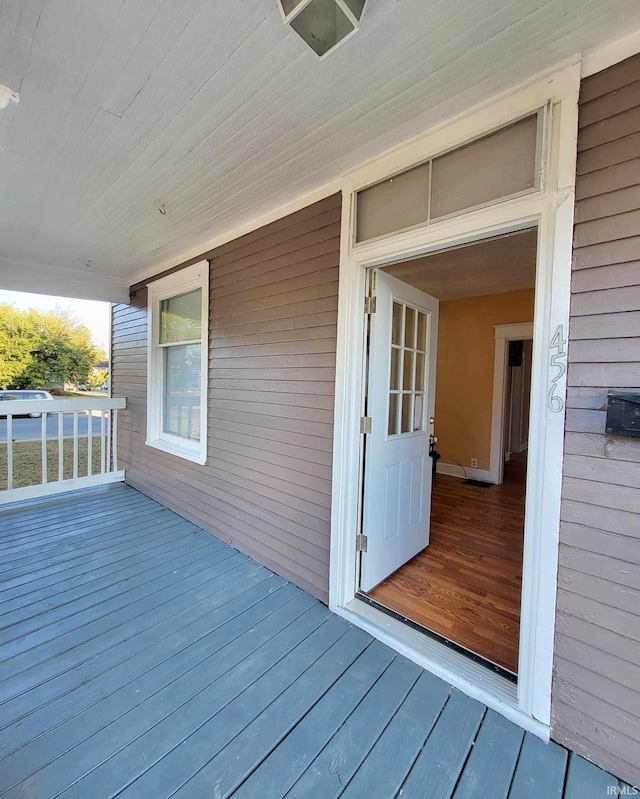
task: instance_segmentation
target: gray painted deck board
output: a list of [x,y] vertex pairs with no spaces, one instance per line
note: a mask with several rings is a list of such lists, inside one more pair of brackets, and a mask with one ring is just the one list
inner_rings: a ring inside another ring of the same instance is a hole
[[569,756],[569,762],[566,780],[565,799],[578,799],[586,795],[594,795],[611,796],[618,795],[616,790],[619,786],[618,780],[610,774],[579,756],[573,753]]
[[423,672],[371,751],[370,756],[365,759],[342,795],[346,797],[381,798],[395,796],[403,783],[433,726],[449,698],[450,686],[427,672]]
[[131,796],[137,798],[224,796],[301,799],[346,796],[494,797],[555,797],[597,799],[618,783],[613,777],[554,744],[547,746],[498,716],[335,616],[311,596],[128,487],[121,485],[7,507],[0,515],[0,796],[12,799]]
[[523,730],[491,710],[488,710],[478,734],[471,753],[460,778],[454,795],[455,799],[483,799],[488,796],[498,799],[503,799],[507,797],[520,751],[524,734]]
[[290,789],[358,706],[394,659],[393,652],[378,642],[374,642],[321,699],[301,720],[288,735],[237,790],[234,795],[240,799],[259,795],[264,799],[278,799]]
[[527,733],[524,739],[520,755],[508,799],[538,799],[543,796],[547,799],[562,798],[567,764],[567,751],[553,742],[546,744],[539,739]]
[[480,726],[485,710],[484,705],[455,690],[445,706],[400,791],[400,796],[410,799],[416,798],[425,799],[448,799],[452,794]]

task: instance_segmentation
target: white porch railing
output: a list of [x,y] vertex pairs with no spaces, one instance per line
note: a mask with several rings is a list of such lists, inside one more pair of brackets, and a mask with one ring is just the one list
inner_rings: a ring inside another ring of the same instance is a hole
[[[126,398],[85,399],[0,401],[0,471],[6,469],[5,485],[0,485],[0,505],[17,501],[124,480],[124,470],[118,470],[117,453],[117,428],[118,410],[126,408]],[[42,415],[33,419],[34,414]]]

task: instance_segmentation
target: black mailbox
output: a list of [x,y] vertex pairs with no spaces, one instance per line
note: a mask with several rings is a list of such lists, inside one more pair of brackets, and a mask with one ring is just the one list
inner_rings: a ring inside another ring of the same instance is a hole
[[609,391],[606,421],[606,433],[623,436],[640,436],[640,392],[616,391]]

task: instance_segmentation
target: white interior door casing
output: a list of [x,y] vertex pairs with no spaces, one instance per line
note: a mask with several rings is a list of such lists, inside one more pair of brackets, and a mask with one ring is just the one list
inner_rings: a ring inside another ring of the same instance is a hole
[[377,312],[371,316],[367,413],[372,419],[371,432],[366,437],[363,518],[363,532],[367,537],[367,550],[361,555],[360,590],[369,591],[428,545],[431,501],[432,474],[429,444],[435,401],[435,374],[437,343],[438,300],[377,269],[373,276]]

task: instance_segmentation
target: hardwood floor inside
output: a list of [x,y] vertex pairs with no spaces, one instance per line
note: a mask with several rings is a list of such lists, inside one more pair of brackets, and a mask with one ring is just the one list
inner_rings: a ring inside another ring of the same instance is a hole
[[465,484],[460,478],[437,474],[433,488],[430,545],[369,593],[371,599],[513,673],[517,672],[522,567],[526,464],[526,452],[515,456],[506,464],[503,484],[486,488]]

